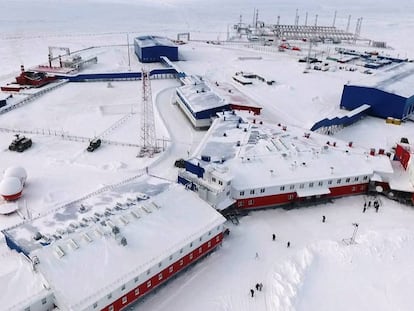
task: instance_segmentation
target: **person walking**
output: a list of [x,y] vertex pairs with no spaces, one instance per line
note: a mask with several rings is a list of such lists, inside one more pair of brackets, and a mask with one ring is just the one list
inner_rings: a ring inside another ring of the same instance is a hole
[[260,284],[258,283],[256,283],[255,287],[258,292],[260,288]]
[[366,211],[366,207],[364,205],[363,212],[364,214]]
[[322,217],[322,221],[324,224],[326,220],[326,216],[323,215]]
[[259,259],[259,255],[258,252],[256,252],[255,257],[255,259]]
[[290,241],[288,241],[287,244],[287,248],[291,247],[290,246]]
[[272,236],[272,240],[275,241],[276,240],[276,236],[273,232]]
[[254,297],[254,291],[255,290],[251,289],[250,290],[251,297]]
[[262,291],[263,287],[263,285],[261,282],[259,285],[259,291]]

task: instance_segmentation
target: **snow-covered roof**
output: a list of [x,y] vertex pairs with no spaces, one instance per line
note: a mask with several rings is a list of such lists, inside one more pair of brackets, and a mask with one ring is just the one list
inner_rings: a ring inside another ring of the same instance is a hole
[[223,106],[228,104],[224,100],[214,92],[211,89],[206,83],[203,82],[199,84],[193,84],[187,85],[177,88],[177,93],[185,98],[186,102],[190,107],[194,113]]
[[10,96],[11,98],[11,95],[6,93],[0,92],[0,101],[7,100]]
[[[257,120],[254,124],[251,118],[241,117],[242,113],[225,113],[215,120],[196,156],[192,161],[202,163],[201,156],[210,156],[212,162],[221,159],[225,160],[222,164],[214,163],[214,167],[219,165],[227,167],[234,177],[232,183],[233,187],[240,190],[317,181],[332,180],[349,177],[371,175],[375,172],[383,174],[391,174],[393,170],[389,158],[383,155],[370,156],[365,149],[349,146],[347,142],[340,141],[331,137],[312,132],[308,138],[305,137],[305,130],[291,126],[269,124],[265,122],[261,125]],[[204,162],[202,167],[208,167],[212,165]]]
[[135,38],[140,47],[152,47],[159,46],[176,47],[176,46],[172,41],[167,38],[158,36],[141,36]]
[[222,82],[218,83],[212,84],[212,86],[215,92],[229,103],[229,104],[245,106],[261,108],[261,106],[256,102],[240,91],[232,85],[228,83]]
[[409,97],[414,96],[414,64],[410,63],[401,63],[385,71],[380,71],[373,75],[358,83],[350,83],[353,85],[366,86],[375,88],[391,93],[405,97]]
[[[91,304],[107,294],[109,287],[115,288],[119,287],[176,252],[198,237],[224,223],[225,219],[194,193],[177,184],[170,184],[151,177],[144,183],[130,185],[88,200],[81,206],[70,206],[55,213],[8,230],[8,234],[31,250],[30,257],[37,256],[39,260],[38,269],[52,285],[53,291],[62,299],[58,300],[70,309],[76,310]],[[44,236],[48,236],[49,242],[42,238],[39,242],[51,244],[44,246],[32,239],[38,230]],[[127,242],[126,247],[120,244],[121,237],[125,237]],[[113,226],[119,227],[119,235],[113,234]],[[150,197],[140,191],[146,189]],[[100,260],[95,259],[99,256]]]

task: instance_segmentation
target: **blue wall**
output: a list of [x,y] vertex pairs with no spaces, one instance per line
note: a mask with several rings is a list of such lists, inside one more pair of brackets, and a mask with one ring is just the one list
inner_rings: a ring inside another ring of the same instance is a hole
[[164,56],[168,57],[171,61],[178,61],[178,47],[161,46],[157,46],[141,47],[135,42],[134,45],[135,53],[140,61],[143,63],[157,62],[161,62],[160,57],[160,56]]
[[367,104],[371,106],[369,113],[370,115],[383,118],[391,117],[401,119],[405,117],[407,112],[410,108],[409,106],[411,99],[407,101],[407,98],[380,90],[375,88],[369,87],[353,86],[345,85],[343,91],[341,101],[341,108],[352,110],[364,104]]
[[196,175],[200,178],[202,178],[204,174],[205,171],[204,168],[198,165],[194,165],[194,164],[188,161],[185,161],[185,170]]

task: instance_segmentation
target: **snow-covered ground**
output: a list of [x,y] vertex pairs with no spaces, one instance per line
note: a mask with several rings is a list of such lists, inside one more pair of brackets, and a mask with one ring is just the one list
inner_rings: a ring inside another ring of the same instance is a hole
[[[231,232],[223,247],[149,296],[136,306],[136,310],[221,310],[226,311],[265,310],[410,310],[414,300],[410,290],[414,287],[414,267],[411,259],[414,253],[414,210],[383,198],[378,215],[373,208],[362,214],[364,196],[335,200],[330,204],[291,210],[282,209],[252,212],[236,226],[229,224]],[[362,36],[386,42],[394,48],[386,51],[395,55],[414,58],[414,43],[412,37],[414,4],[409,0],[384,1],[335,1],[322,0],[311,3],[302,0],[286,1],[234,1],[166,0],[158,1],[70,0],[4,1],[0,2],[0,82],[12,81],[22,63],[26,68],[47,62],[48,46],[66,46],[73,50],[96,46],[126,44],[127,33],[131,42],[134,35],[147,33],[167,35],[173,38],[180,32],[190,31],[193,38],[225,39],[228,26],[237,22],[240,14],[247,23],[251,20],[254,7],[259,9],[260,19],[273,24],[280,14],[282,23],[293,23],[297,7],[302,21],[307,10],[311,21],[317,13],[320,24],[331,25],[334,11],[338,11],[337,26],[345,29],[349,13],[353,16],[352,31],[357,17],[363,16]],[[85,153],[86,143],[62,140],[48,132],[92,137],[103,132],[140,104],[141,82],[117,82],[109,89],[106,83],[68,84],[21,108],[0,116],[0,128],[37,130],[32,148],[21,155],[7,151],[13,133],[0,132],[0,171],[11,165],[23,165],[29,174],[23,197],[34,213],[42,213],[83,196],[109,184],[113,184],[136,175],[153,160],[151,173],[170,179],[175,179],[174,160],[194,151],[203,136],[203,132],[193,130],[177,106],[170,104],[177,82],[170,80],[152,80],[152,88],[156,108],[157,138],[173,141],[170,150],[154,159],[144,160],[136,158],[138,149],[133,147],[104,145],[94,154]],[[180,48],[184,60],[179,66],[190,73],[199,74],[213,81],[231,81],[231,76],[238,71],[256,72],[278,82],[273,86],[256,83],[252,86],[236,86],[264,107],[262,119],[309,127],[316,121],[340,113],[339,104],[343,84],[350,80],[367,79],[361,72],[336,71],[303,73],[304,65],[297,62],[299,56],[236,46],[216,46],[193,42]],[[389,148],[403,136],[414,142],[414,123],[405,123],[400,126],[385,124],[384,120],[368,118],[335,134],[339,138],[360,146]],[[129,69],[126,46],[96,49],[98,64],[89,71],[125,71]],[[123,125],[107,135],[107,139],[125,143],[138,144],[140,115],[134,113]],[[0,253],[1,281],[19,269],[9,264],[13,256],[2,243]],[[0,229],[21,221],[19,215],[0,217]],[[352,223],[359,223],[355,245],[347,245],[342,241],[351,237],[354,229]],[[248,291],[258,282],[263,282],[263,290],[251,298]],[[132,54],[131,70],[140,70],[140,65]],[[240,56],[262,56],[260,60],[239,60]],[[322,215],[327,216],[327,223],[321,224]],[[278,241],[271,241],[272,232],[276,234]],[[291,242],[291,248],[286,247],[287,240]],[[29,273],[22,270],[20,277]]]

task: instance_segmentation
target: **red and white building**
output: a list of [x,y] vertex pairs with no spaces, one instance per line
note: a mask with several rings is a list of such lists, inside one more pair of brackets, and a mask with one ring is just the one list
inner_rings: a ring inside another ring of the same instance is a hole
[[[403,189],[414,194],[412,168],[402,177],[396,166],[401,166],[400,162],[391,160],[392,155],[384,152],[376,153],[369,149],[347,142],[340,141],[332,137],[308,132],[302,129],[281,124],[269,124],[239,113],[221,113],[214,122],[194,157],[187,161],[185,170],[179,173],[178,181],[195,191],[215,208],[222,209],[233,207],[240,209],[260,208],[279,205],[300,203],[365,193],[376,186],[383,185],[377,191]],[[407,162],[407,154],[402,162]]]
[[[9,247],[22,253],[28,267],[33,266],[32,279],[36,278],[34,289],[15,302],[12,293],[0,296],[0,304],[4,310],[17,310],[38,311],[53,310],[95,310],[114,311],[124,309],[187,267],[215,249],[222,243],[225,218],[194,193],[177,184],[171,184],[150,177],[145,183],[124,186],[116,191],[108,192],[96,197],[89,199],[80,206],[70,206],[29,222],[24,223],[3,231]],[[132,189],[145,189],[152,197]],[[20,291],[16,284],[15,292]]]

